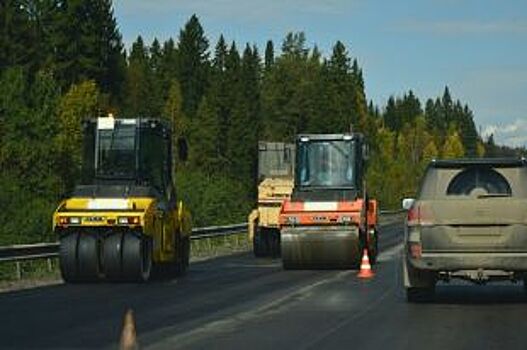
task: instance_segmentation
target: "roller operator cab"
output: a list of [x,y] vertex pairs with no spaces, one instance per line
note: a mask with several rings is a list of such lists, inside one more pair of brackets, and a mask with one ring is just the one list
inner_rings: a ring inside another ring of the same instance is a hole
[[[61,202],[53,216],[53,228],[60,240],[59,260],[62,277],[66,282],[84,282],[101,280],[120,281],[147,281],[153,271],[183,275],[188,266],[190,243],[191,221],[189,212],[177,198],[172,175],[172,140],[170,128],[158,119],[116,119],[111,116],[85,122],[83,126],[84,141],[80,184],[75,187],[70,197]],[[186,159],[186,144],[181,139],[178,146],[180,160]]]
[[359,265],[363,248],[369,251],[370,261],[374,264],[377,254],[377,202],[368,198],[364,179],[365,169],[365,159],[367,154],[364,137],[359,133],[345,134],[315,135],[298,135],[296,143],[296,159],[294,188],[290,199],[284,201],[280,214],[282,259],[284,268],[355,268]]

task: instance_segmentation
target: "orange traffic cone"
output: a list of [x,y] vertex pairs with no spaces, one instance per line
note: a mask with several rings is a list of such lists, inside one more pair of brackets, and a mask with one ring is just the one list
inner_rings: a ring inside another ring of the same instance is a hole
[[137,338],[134,318],[132,309],[128,309],[125,315],[120,341],[119,348],[121,350],[136,350],[140,348],[137,342]]
[[367,249],[364,249],[359,273],[358,273],[357,277],[362,278],[370,278],[374,276],[374,274],[371,267],[368,255]]

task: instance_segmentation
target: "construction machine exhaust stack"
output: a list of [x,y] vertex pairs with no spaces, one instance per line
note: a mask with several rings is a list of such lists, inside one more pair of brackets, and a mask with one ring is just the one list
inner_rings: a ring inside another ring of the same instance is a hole
[[359,133],[345,134],[314,134],[298,135],[296,142],[296,160],[294,186],[291,198],[284,201],[280,211],[281,247],[283,265],[285,269],[304,268],[359,268],[362,253],[365,248],[373,264],[376,260],[378,249],[377,212],[377,202],[368,196],[365,179],[365,161],[367,151],[363,135]]

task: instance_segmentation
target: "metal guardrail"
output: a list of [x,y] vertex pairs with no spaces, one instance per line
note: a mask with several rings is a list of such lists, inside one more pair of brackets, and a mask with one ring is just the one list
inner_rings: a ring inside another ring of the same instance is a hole
[[[0,262],[18,261],[39,259],[46,258],[50,258],[58,256],[59,242],[53,242],[51,243],[42,243],[22,245],[13,245],[0,247]],[[196,240],[226,236],[243,232],[249,227],[247,223],[238,224],[197,228],[193,229],[191,237],[192,240]]]
[[[58,256],[59,243],[57,241],[52,243],[42,243],[22,245],[13,245],[0,247],[0,262],[18,261],[39,259],[46,258],[50,258]],[[248,223],[242,223],[230,225],[205,227],[201,228],[196,228],[192,230],[191,240],[196,240],[226,236],[239,233],[246,231],[248,227]],[[401,213],[405,210],[390,210],[380,211],[380,215],[392,215]]]

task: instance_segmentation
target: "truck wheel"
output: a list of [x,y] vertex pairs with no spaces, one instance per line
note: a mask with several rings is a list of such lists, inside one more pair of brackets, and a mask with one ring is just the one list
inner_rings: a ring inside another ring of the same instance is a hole
[[274,229],[269,232],[268,236],[270,251],[270,256],[274,258],[276,258],[280,256],[280,232],[278,229]]
[[69,283],[73,282],[77,282],[79,278],[78,269],[77,251],[79,234],[77,233],[73,233],[65,236],[61,237],[60,241],[59,252],[59,264],[62,277],[64,281]]
[[414,303],[419,302],[427,302],[432,301],[435,293],[435,285],[430,287],[423,288],[419,287],[412,287],[406,288],[406,291],[407,301],[410,302]]
[[104,241],[103,248],[103,270],[104,274],[107,279],[116,281],[121,279],[122,275],[122,247],[123,233],[118,233],[109,235]]
[[80,234],[78,241],[78,271],[80,280],[87,282],[98,280],[101,276],[100,251],[100,245],[98,239],[95,235],[85,234]]
[[123,277],[126,281],[139,282],[146,282],[150,277],[152,266],[152,248],[149,239],[130,234],[124,234],[122,248],[122,263]]
[[264,229],[260,228],[256,228],[253,240],[253,247],[254,255],[257,257],[264,257],[268,255],[268,246],[267,235],[263,234],[265,233]]

